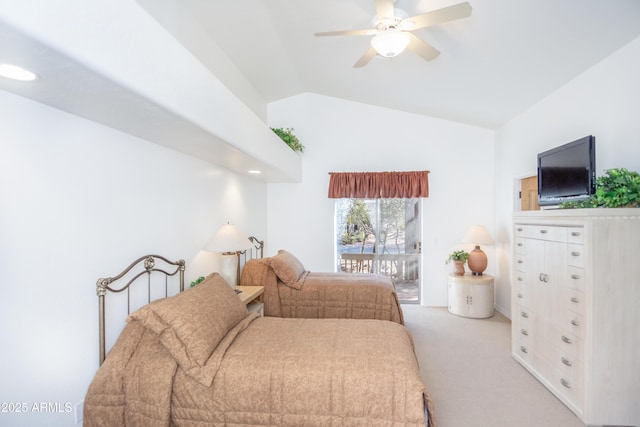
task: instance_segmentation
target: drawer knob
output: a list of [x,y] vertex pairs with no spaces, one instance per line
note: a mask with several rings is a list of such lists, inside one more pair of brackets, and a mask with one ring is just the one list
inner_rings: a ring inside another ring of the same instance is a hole
[[517,279],[519,281],[523,281],[523,278],[519,276]]
[[520,331],[522,335],[528,336],[528,331],[524,329],[520,329],[522,330]]
[[571,231],[571,236],[576,237],[580,236],[582,234],[579,232],[573,231],[572,233]]
[[574,319],[575,320],[572,320],[570,321],[571,325],[576,326],[576,327],[579,326],[579,322],[578,321]]
[[520,232],[523,231],[523,228],[517,228],[516,230]]
[[561,357],[561,362],[567,366],[572,366],[572,362],[564,357]]
[[527,313],[525,312],[521,312],[521,317],[526,318],[528,318],[529,317]]
[[523,295],[520,293],[519,294],[518,292],[517,297],[521,299],[523,298]]
[[564,343],[571,344],[572,344],[573,341],[569,338],[563,335],[562,334],[561,339]]
[[572,297],[571,300],[571,302],[575,303],[579,303],[580,302],[579,298],[575,297]]
[[541,234],[545,234],[548,233],[548,230],[544,229],[541,229],[540,232]]
[[520,348],[521,352],[526,353],[528,353],[528,351],[526,347],[522,346]]
[[519,259],[517,261],[518,264],[522,264],[523,262],[523,260]]
[[573,252],[572,250],[571,255],[575,257],[580,256],[580,252],[574,251]]
[[568,382],[570,381],[568,381],[563,378],[561,378],[561,383],[564,387],[569,388],[571,388],[571,384]]
[[524,245],[521,243],[517,243],[517,246],[521,247]]
[[576,280],[580,279],[580,276],[576,274],[572,274],[571,277],[572,279]]

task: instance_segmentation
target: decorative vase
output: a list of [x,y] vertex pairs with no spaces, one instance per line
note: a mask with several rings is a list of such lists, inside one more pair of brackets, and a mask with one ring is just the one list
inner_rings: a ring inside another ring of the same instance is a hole
[[463,276],[465,274],[465,270],[464,267],[465,261],[454,261],[454,274],[459,276]]

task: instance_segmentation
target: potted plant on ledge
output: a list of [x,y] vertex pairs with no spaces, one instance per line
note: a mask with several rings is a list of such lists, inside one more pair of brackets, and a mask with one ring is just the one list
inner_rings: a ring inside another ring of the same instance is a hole
[[461,276],[465,273],[464,265],[469,258],[469,253],[463,250],[458,250],[451,253],[445,263],[448,264],[453,261],[454,265],[454,274]]
[[270,129],[284,141],[294,152],[298,152],[302,153],[305,147],[299,140],[295,134],[293,134],[293,128],[272,128]]

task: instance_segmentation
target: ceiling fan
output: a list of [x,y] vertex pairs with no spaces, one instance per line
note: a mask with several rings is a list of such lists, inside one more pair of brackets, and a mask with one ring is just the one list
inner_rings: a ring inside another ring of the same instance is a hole
[[389,58],[396,56],[407,48],[427,61],[435,59],[440,53],[439,51],[413,34],[412,31],[434,25],[470,16],[472,8],[468,2],[464,2],[411,17],[405,12],[394,7],[395,0],[374,0],[377,15],[374,29],[332,31],[315,33],[315,36],[338,36],[343,35],[374,36],[371,40],[371,46],[359,60],[354,65],[355,69],[365,66],[374,56],[378,55]]

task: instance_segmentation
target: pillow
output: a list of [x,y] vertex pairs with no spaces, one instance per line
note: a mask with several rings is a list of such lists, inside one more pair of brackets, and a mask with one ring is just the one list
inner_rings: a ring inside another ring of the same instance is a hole
[[246,307],[227,283],[218,273],[213,273],[198,285],[172,297],[157,300],[143,307],[130,315],[128,321],[138,320],[147,328],[158,334],[160,341],[186,372],[193,371],[203,366],[224,336],[249,314]]
[[295,256],[288,252],[281,249],[276,256],[269,258],[269,264],[270,266],[281,281],[286,284],[292,284],[296,282],[305,271],[304,267],[300,261]]

